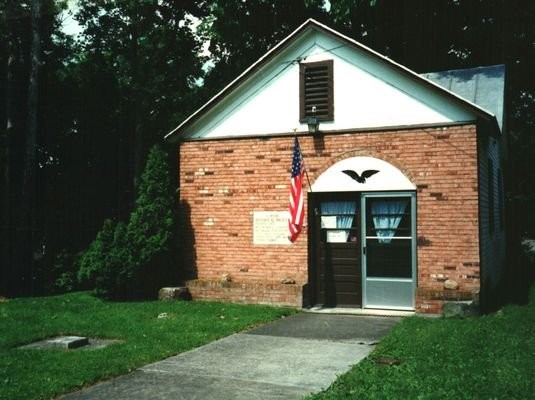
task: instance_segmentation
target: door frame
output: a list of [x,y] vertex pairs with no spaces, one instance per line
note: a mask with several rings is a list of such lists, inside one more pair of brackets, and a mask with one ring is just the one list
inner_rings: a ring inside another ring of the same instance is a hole
[[[362,284],[362,308],[404,310],[415,310],[415,293],[417,285],[417,223],[416,192],[410,191],[376,192],[361,192],[361,242]],[[410,199],[411,225],[411,278],[384,278],[372,277],[368,278],[367,269],[368,256],[366,250],[367,237],[366,233],[367,215],[367,208],[366,200],[372,198],[393,198],[395,197],[406,197]],[[407,296],[410,296],[410,304],[405,306],[378,304],[374,304],[368,301],[368,283],[373,281],[378,282],[390,282],[394,284],[398,283],[399,285],[408,286],[408,291]]]
[[[415,293],[417,285],[417,208],[415,191],[353,191],[342,194],[352,193],[356,196],[360,209],[360,235],[359,242],[360,246],[361,290],[362,297],[361,302],[361,308],[377,309],[410,310],[415,310]],[[410,198],[411,214],[411,270],[412,278],[372,278],[372,280],[388,282],[404,282],[409,284],[411,301],[409,306],[379,305],[368,302],[367,267],[367,256],[365,251],[366,241],[366,198],[383,198],[387,197],[406,197]],[[318,305],[318,288],[319,248],[320,228],[317,224],[317,208],[322,197],[342,193],[333,191],[334,192],[310,192],[308,199],[308,221],[309,225],[308,234],[308,296],[308,302],[310,306]]]

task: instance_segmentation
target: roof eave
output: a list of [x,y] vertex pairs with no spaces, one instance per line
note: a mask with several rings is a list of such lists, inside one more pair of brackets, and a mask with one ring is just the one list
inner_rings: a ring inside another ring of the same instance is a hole
[[226,86],[163,138],[169,142],[176,142],[184,130],[198,119],[202,114],[210,109],[225,97],[226,94],[242,81],[263,65],[278,52],[283,50],[295,37],[308,28],[314,27],[340,39],[355,47],[360,49],[384,61],[412,79],[425,84],[433,90],[445,94],[462,106],[469,108],[477,116],[489,120],[493,119],[497,122],[496,116],[487,110],[426,78],[370,48],[343,34],[311,18],[303,23],[289,35],[267,52]]
[[272,56],[281,51],[291,42],[291,40],[310,25],[318,22],[312,19],[308,19],[289,35],[268,51],[261,57],[227,85],[209,100],[164,137],[164,140],[171,142],[176,142],[182,131],[188,126],[197,120],[203,112],[207,111],[223,99],[225,95],[229,92],[238,84],[267,62]]

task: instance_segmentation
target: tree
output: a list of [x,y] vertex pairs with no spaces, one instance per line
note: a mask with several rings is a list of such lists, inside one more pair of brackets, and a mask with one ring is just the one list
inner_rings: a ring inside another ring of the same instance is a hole
[[58,26],[58,12],[64,1],[58,0],[46,0],[20,1],[0,0],[0,36],[6,39],[0,47],[0,88],[2,92],[2,103],[7,107],[0,107],[0,167],[1,171],[0,190],[2,194],[0,202],[2,210],[0,224],[0,292],[8,294],[29,294],[34,281],[36,266],[43,257],[41,237],[42,223],[41,217],[44,206],[40,181],[41,175],[39,168],[44,133],[42,107],[48,101],[41,101],[47,79],[44,69],[49,58],[44,56],[55,47],[51,34]]
[[195,1],[167,2],[140,0],[129,0],[117,2],[89,1],[80,2],[75,16],[83,31],[71,40],[58,29],[54,31],[55,47],[45,53],[46,91],[51,97],[41,104],[41,114],[48,117],[42,121],[45,138],[40,154],[40,171],[46,209],[42,216],[47,252],[43,267],[52,262],[55,253],[65,248],[75,253],[85,248],[98,231],[105,219],[126,220],[134,206],[139,178],[148,149],[162,138],[173,125],[196,106],[198,87],[194,83],[196,76],[201,74],[200,42],[192,29],[193,15],[202,13],[202,9]]
[[[75,16],[83,32],[73,39],[61,31],[63,0],[0,0],[0,54],[0,294],[12,294],[29,285],[36,264],[46,274],[53,270],[49,267],[64,248],[71,255],[86,247],[107,218],[128,222],[141,186],[143,161],[150,147],[161,140],[162,136],[309,17],[314,17],[418,72],[424,72],[505,63],[507,68],[507,129],[512,138],[508,189],[512,197],[529,199],[535,192],[532,161],[535,156],[534,130],[535,82],[531,77],[535,61],[534,36],[535,2],[520,0],[398,0],[331,0],[329,9],[323,0],[269,0],[161,1],[157,0],[81,1]],[[29,96],[32,46],[31,1],[41,4],[40,51],[37,85],[32,90],[38,101],[32,103]],[[13,249],[30,261],[22,272]],[[16,226],[27,228],[15,247]],[[533,227],[528,218],[522,218],[523,229]],[[36,183],[31,187],[23,183],[25,175]],[[30,218],[31,223],[18,223],[21,217]]]
[[295,1],[277,0],[270,1],[262,0],[218,0],[210,2],[209,15],[204,18],[199,30],[201,35],[209,45],[210,57],[213,67],[205,78],[205,91],[211,94],[219,90],[233,79],[267,51],[300,25],[308,18],[312,17],[325,20],[324,0],[299,0]]
[[145,168],[140,180],[139,193],[136,202],[136,206],[130,217],[126,232],[129,244],[132,246],[134,263],[137,268],[151,263],[156,255],[169,250],[170,240],[173,234],[173,212],[174,206],[173,194],[170,177],[171,172],[167,160],[167,154],[160,146],[155,145],[150,150]]
[[163,2],[152,0],[126,0],[118,2],[87,1],[80,4],[80,8],[75,17],[84,29],[78,43],[80,55],[79,63],[89,68],[97,77],[104,77],[110,87],[106,94],[113,98],[115,105],[100,114],[110,122],[104,131],[99,127],[87,127],[93,135],[115,136],[120,139],[121,147],[116,154],[123,169],[130,172],[126,179],[129,183],[130,200],[134,200],[136,181],[139,177],[147,149],[161,138],[173,124],[177,114],[183,117],[181,110],[189,111],[188,104],[194,102],[195,89],[194,80],[201,72],[200,44],[192,29],[193,14],[202,14],[202,6],[195,1]]
[[105,298],[122,299],[154,296],[160,286],[169,275],[168,268],[172,267],[169,259],[174,231],[174,201],[170,177],[170,170],[167,160],[167,154],[158,146],[153,146],[149,153],[146,165],[140,179],[139,194],[136,200],[136,205],[127,222],[119,222],[116,226],[111,220],[106,220],[100,232],[81,258],[78,279],[82,285],[95,287],[97,294]]
[[11,263],[11,211],[12,207],[11,190],[11,171],[13,123],[15,109],[14,102],[15,93],[14,68],[16,53],[15,38],[12,31],[11,26],[15,12],[3,1],[0,8],[3,12],[0,21],[0,36],[6,39],[1,42],[0,56],[1,60],[1,76],[5,78],[0,81],[5,108],[0,108],[0,119],[2,123],[0,129],[0,197],[0,259],[2,266],[0,270],[0,293],[7,293],[11,279],[11,273],[10,269]]
[[[167,2],[138,0],[115,2],[90,1],[80,2],[77,17],[85,32],[73,40],[61,31],[61,0],[42,0],[43,6],[40,75],[38,87],[36,150],[35,157],[35,194],[38,199],[32,208],[36,224],[31,230],[35,238],[34,243],[18,253],[35,254],[40,276],[51,281],[57,252],[76,253],[87,246],[106,218],[127,219],[133,207],[143,160],[149,147],[160,140],[168,129],[195,107],[197,87],[194,82],[201,71],[200,43],[192,29],[193,13],[202,13],[196,2]],[[21,197],[26,133],[30,40],[29,1],[0,0],[0,33],[11,39],[7,42],[0,41],[0,85],[2,95],[8,91],[9,108],[0,107],[0,160],[10,160],[2,164],[1,197],[2,205],[0,271],[1,293],[7,293],[25,285],[19,284],[20,271],[13,252],[16,222]],[[10,130],[4,129],[7,125],[6,111],[9,111]],[[8,273],[18,282],[9,282]],[[12,61],[7,69],[7,59]]]
[[77,280],[80,286],[85,289],[89,289],[94,288],[97,277],[103,273],[107,268],[108,261],[108,256],[114,246],[115,232],[118,231],[117,226],[112,220],[106,219],[101,229],[94,240],[82,255],[80,261],[80,267],[77,273]]
[[[36,216],[35,212],[36,196],[36,168],[37,128],[37,106],[41,52],[42,0],[34,0],[29,4],[25,2],[17,6],[7,3],[0,4],[5,11],[1,27],[8,39],[2,53],[6,63],[4,81],[6,89],[4,121],[2,139],[2,158],[3,163],[2,184],[3,198],[2,205],[5,210],[2,221],[2,238],[7,244],[3,246],[1,255],[4,266],[5,291],[11,290],[23,295],[31,293],[33,263],[33,252],[35,245]],[[21,64],[27,68],[27,75],[16,70]],[[17,115],[15,109],[20,106],[25,112]],[[25,96],[19,96],[20,91],[24,92]],[[16,175],[18,171],[22,171],[20,175]]]
[[37,121],[37,109],[39,74],[39,66],[41,58],[41,0],[31,0],[31,38],[29,76],[28,83],[26,134],[21,197],[17,215],[17,224],[14,254],[22,272],[19,275],[21,282],[18,286],[22,293],[27,294],[32,293],[33,250],[36,245],[35,239],[36,219],[36,183]]

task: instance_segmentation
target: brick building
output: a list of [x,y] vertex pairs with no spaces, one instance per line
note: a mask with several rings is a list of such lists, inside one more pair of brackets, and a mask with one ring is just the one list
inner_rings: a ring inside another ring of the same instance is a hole
[[[328,306],[439,312],[444,301],[487,299],[499,285],[505,256],[503,210],[502,160],[504,137],[502,130],[504,81],[503,65],[419,75],[314,20],[308,20],[165,137],[170,142],[179,144],[180,196],[184,233],[180,268],[187,272],[187,284],[194,298],[298,306]],[[298,137],[307,173],[303,188],[306,208],[305,228],[293,245],[287,238],[288,203],[294,136]],[[312,133],[306,124],[319,121],[318,132]]]

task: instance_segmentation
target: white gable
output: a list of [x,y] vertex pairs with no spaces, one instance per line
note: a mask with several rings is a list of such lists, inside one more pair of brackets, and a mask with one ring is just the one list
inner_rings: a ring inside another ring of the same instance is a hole
[[293,39],[285,48],[233,87],[229,94],[214,102],[214,106],[206,111],[201,109],[190,124],[186,124],[180,132],[186,138],[223,137],[280,134],[307,131],[306,125],[299,122],[299,60],[306,62],[333,59],[334,98],[334,121],[320,123],[320,129],[325,131],[473,121],[476,117],[475,113],[444,93],[429,88],[434,84],[426,84],[425,80],[409,73],[402,73],[387,60],[372,53],[367,48],[360,48],[312,26]]

